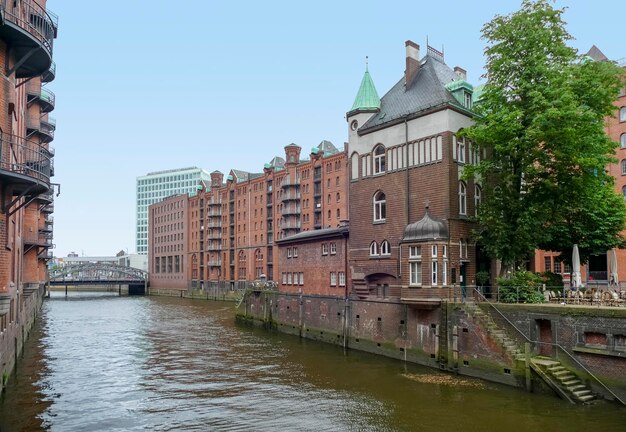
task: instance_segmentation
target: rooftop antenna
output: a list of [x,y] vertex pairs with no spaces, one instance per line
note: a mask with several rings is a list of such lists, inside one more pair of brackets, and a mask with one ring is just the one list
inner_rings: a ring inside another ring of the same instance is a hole
[[366,73],[368,70],[368,56],[366,56]]

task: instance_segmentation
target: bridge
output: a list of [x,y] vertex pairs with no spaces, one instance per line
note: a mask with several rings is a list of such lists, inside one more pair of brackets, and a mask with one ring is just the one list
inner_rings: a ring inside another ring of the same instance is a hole
[[148,272],[136,268],[118,265],[111,263],[95,263],[90,262],[65,266],[51,273],[49,281],[49,286],[65,286],[66,295],[68,286],[77,287],[81,286],[85,287],[92,286],[90,287],[104,286],[108,287],[117,286],[121,295],[121,287],[127,285],[129,294],[145,294],[148,281]]

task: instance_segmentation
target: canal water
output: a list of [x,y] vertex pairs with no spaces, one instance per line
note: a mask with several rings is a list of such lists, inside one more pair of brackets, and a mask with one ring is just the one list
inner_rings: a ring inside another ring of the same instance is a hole
[[157,297],[126,297],[71,294],[67,300],[63,293],[53,293],[53,297],[45,302],[18,368],[0,402],[0,432],[49,430],[56,431],[478,431],[626,431],[626,410],[609,403],[600,403],[590,406],[571,406],[554,397],[528,394],[522,391],[481,381],[441,374],[434,370],[324,344],[234,324],[233,304],[227,303]]

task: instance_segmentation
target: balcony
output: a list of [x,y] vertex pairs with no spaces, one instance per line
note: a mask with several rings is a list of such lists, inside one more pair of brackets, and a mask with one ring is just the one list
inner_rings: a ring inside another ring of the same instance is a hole
[[52,62],[50,66],[47,71],[46,71],[41,75],[41,79],[42,83],[46,83],[50,82],[54,80],[56,76],[56,63]]
[[44,213],[48,213],[49,214],[54,213],[54,204],[52,201],[51,203],[44,205],[40,211]]
[[287,220],[281,224],[281,229],[284,230],[300,229],[301,227],[301,222],[298,220]]
[[221,267],[221,263],[222,263],[221,259],[216,259],[214,260],[209,260],[208,262],[208,266],[211,267]]
[[23,0],[18,2],[13,0],[0,0],[0,12],[2,19],[0,26],[0,38],[8,42],[15,51],[15,78],[27,78],[41,75],[50,69],[52,62],[53,41],[57,34],[58,18],[54,14],[41,7],[33,0]]
[[0,149],[0,178],[12,186],[14,195],[19,195],[25,193],[32,195],[38,195],[48,191],[50,188],[50,178],[52,171],[52,160],[47,149],[40,144],[14,135],[4,134]]
[[222,249],[221,244],[210,244],[207,248],[206,250],[210,252],[214,252],[221,251]]
[[46,113],[50,112],[54,110],[55,104],[55,94],[51,91],[45,88],[35,89],[28,91],[28,105],[36,102],[40,105],[40,109],[42,113]]
[[282,201],[285,202],[285,201],[300,200],[301,198],[301,194],[299,190],[292,190],[288,191],[282,195]]
[[[37,134],[41,143],[50,143],[54,138],[54,134],[56,127],[56,121],[51,118],[47,120],[39,120],[41,121],[33,120],[29,121],[27,125],[27,130],[28,138],[36,134]],[[54,155],[52,152],[52,156]]]
[[47,250],[38,254],[38,259],[43,260],[49,260],[53,258],[53,254],[52,251]]
[[282,210],[282,214],[283,216],[294,215],[300,215],[301,213],[301,206],[299,205],[285,205]]
[[53,230],[53,224],[51,223],[46,222],[44,225],[39,228],[39,231],[42,233],[51,233]]

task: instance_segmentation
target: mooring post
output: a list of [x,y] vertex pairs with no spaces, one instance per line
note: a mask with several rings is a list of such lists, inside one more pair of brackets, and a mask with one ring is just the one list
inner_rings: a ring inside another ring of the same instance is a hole
[[525,350],[525,370],[526,386],[526,390],[530,392],[532,391],[531,370],[530,366],[531,352],[531,346],[529,342],[526,342],[524,346]]

